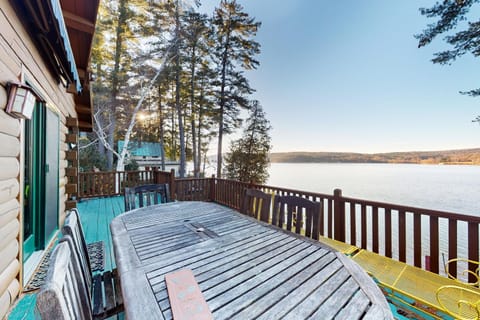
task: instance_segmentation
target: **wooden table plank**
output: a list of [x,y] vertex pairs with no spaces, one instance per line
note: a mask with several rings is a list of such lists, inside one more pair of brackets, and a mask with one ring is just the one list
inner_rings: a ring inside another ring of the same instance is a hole
[[[275,289],[277,286],[293,277],[301,270],[316,262],[326,254],[325,250],[319,250],[311,251],[307,248],[285,260],[268,269],[259,270],[255,276],[227,291],[223,294],[217,296],[209,301],[213,314],[219,318],[228,318],[248,305],[249,303]],[[204,295],[208,298],[211,291],[207,290]],[[253,269],[254,273],[257,269]]]
[[305,299],[300,303],[295,306],[283,319],[305,319],[309,318],[311,314],[315,312],[322,303],[327,300],[330,295],[338,289],[341,284],[347,280],[350,276],[346,270],[343,268],[338,270],[335,274],[320,286]]
[[[190,264],[176,265],[170,268],[173,270],[187,266],[195,271],[197,280],[200,283],[226,272],[231,272],[235,268],[246,264],[248,269],[251,265],[251,261],[261,256],[267,257],[282,253],[296,245],[291,238],[286,238],[272,237],[268,239],[258,239],[256,243],[251,244],[250,251],[245,251],[243,247],[238,247],[230,252],[222,252],[218,255],[205,259],[198,260]],[[162,299],[160,290],[164,288],[164,283],[160,277],[149,279],[154,292],[158,292],[157,299]],[[226,262],[227,254],[229,255]]]
[[[261,268],[268,269],[278,263],[279,263],[278,252],[273,252],[253,259],[244,264],[235,266],[235,267],[228,270],[228,271],[209,278],[199,283],[206,298],[210,301],[210,299],[215,297],[215,292],[208,292],[209,289],[213,288],[218,292],[226,292],[241,283],[256,276],[259,272]],[[285,252],[288,254],[296,254],[302,248],[294,247],[290,244],[289,246],[290,250]],[[203,270],[195,270],[195,272],[200,272]]]
[[[263,240],[268,241],[271,239],[278,239],[279,235],[273,232],[269,232],[265,237],[251,237],[247,238],[242,241],[234,242],[226,246],[215,248],[212,250],[207,250],[207,248],[212,248],[212,243],[214,240],[208,243],[202,243],[202,246],[197,245],[193,247],[178,251],[178,254],[173,253],[169,256],[165,255],[163,261],[152,266],[148,273],[148,277],[151,279],[163,275],[176,269],[185,267],[187,266],[192,269],[195,269],[214,260],[220,260],[226,257],[230,253],[237,253],[242,251],[245,245],[250,245],[254,246]],[[156,285],[156,282],[152,280],[152,285]],[[196,254],[197,250],[201,254]]]
[[342,284],[340,288],[335,291],[311,316],[311,318],[316,319],[333,319],[348,303],[348,301],[352,300],[353,295],[360,290],[360,288],[353,278],[349,278],[347,281]]
[[[301,287],[295,289],[285,296],[267,311],[259,316],[258,316],[257,320],[275,319],[279,319],[292,310],[303,301],[319,287],[342,268],[341,263],[337,260],[335,260],[330,263],[320,272],[303,283]],[[334,254],[331,253],[327,258]],[[265,299],[269,296],[266,296]]]
[[193,202],[176,202],[134,210],[114,219],[111,226],[116,258],[124,296],[126,317],[130,319],[156,318],[172,319],[172,312],[164,275],[185,268],[190,268],[215,319],[233,318],[238,319],[275,319],[283,317],[287,319],[328,318],[346,318],[378,317],[392,319],[385,298],[372,280],[354,263],[319,243],[265,224],[215,203]]
[[336,319],[354,320],[359,319],[367,312],[367,310],[371,303],[369,299],[362,290],[358,290],[352,298],[348,305],[344,307],[336,317]]
[[[275,307],[275,305],[282,305],[282,308],[286,306],[283,304],[289,301],[294,301],[292,306],[305,298],[302,294],[303,291],[307,294],[314,289],[305,290],[307,281],[312,280],[317,283],[320,282],[318,276],[326,277],[330,274],[329,269],[336,270],[335,267],[340,267],[340,263],[335,263],[335,255],[329,252],[313,265],[315,267],[308,268],[303,272],[279,285],[275,290],[272,290],[265,295],[261,297],[256,298],[255,303],[251,304],[247,307],[236,314],[231,318],[241,320],[241,319],[252,318],[259,319],[262,314],[264,319],[276,319],[280,318],[279,313],[275,314],[274,311],[280,309]],[[301,298],[295,302],[295,298]]]

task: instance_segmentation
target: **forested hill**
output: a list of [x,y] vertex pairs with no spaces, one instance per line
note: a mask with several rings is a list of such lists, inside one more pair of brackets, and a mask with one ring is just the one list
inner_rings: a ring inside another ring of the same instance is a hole
[[471,164],[480,165],[480,148],[474,149],[451,150],[441,151],[427,151],[380,153],[370,154],[354,153],[332,152],[301,152],[271,153],[270,158],[271,162],[298,163],[411,163],[434,164]]

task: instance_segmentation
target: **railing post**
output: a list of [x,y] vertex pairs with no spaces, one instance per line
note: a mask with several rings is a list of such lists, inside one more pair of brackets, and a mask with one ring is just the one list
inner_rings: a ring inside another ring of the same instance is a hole
[[175,175],[175,170],[171,168],[169,180],[170,188],[171,199],[174,200],[177,198],[175,196],[176,194]]
[[210,190],[209,201],[211,201],[215,202],[216,198],[215,200],[215,175],[211,175],[213,176],[210,179]]
[[157,167],[154,167],[152,171],[153,177],[153,184],[157,184],[161,183],[159,181],[159,171]]
[[345,242],[345,207],[344,202],[342,199],[342,193],[341,189],[335,189],[334,192],[334,239],[338,241]]

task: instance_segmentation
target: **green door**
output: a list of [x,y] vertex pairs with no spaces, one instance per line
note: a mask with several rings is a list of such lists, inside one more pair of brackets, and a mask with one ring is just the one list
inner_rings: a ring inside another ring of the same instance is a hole
[[58,228],[58,196],[59,190],[58,186],[59,144],[59,123],[58,116],[41,103],[37,103],[31,120],[25,120],[25,133],[24,194],[24,221],[23,225],[24,237],[23,250],[24,262],[35,251],[44,248]]

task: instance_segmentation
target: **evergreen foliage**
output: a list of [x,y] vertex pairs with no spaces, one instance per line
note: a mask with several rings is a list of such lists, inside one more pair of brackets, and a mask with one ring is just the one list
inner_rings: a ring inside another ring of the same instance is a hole
[[266,182],[268,178],[269,154],[271,147],[271,138],[269,134],[271,127],[259,102],[253,100],[250,115],[246,122],[246,126],[243,135],[240,139],[231,142],[230,149],[225,158],[225,173],[227,178],[247,182],[252,182],[261,184]]
[[98,146],[98,142],[95,142],[95,140],[91,141],[91,138],[87,137],[81,137],[79,140],[79,147],[81,151],[79,154],[79,167],[82,172],[89,171],[94,171],[95,168],[101,171],[106,170],[107,166],[107,160],[104,154],[100,154],[97,150]]
[[[426,29],[421,33],[415,36],[419,42],[418,46],[421,47],[428,45],[438,36],[444,34],[444,41],[451,46],[451,49],[442,51],[435,53],[432,62],[444,65],[449,65],[458,58],[470,52],[475,57],[480,56],[480,21],[477,15],[469,15],[470,9],[476,4],[478,4],[479,0],[444,0],[436,3],[432,8],[420,8],[420,13],[428,18],[435,18],[438,20],[434,23],[428,24]],[[480,88],[460,93],[475,96],[480,96]],[[472,16],[475,21],[471,21]]]
[[260,51],[260,44],[253,40],[261,23],[256,21],[243,11],[243,7],[234,0],[222,0],[219,7],[215,9],[214,17],[212,21],[214,38],[213,58],[215,63],[216,71],[220,77],[214,81],[216,98],[218,105],[218,113],[217,117],[218,127],[217,170],[217,176],[222,177],[222,149],[223,135],[231,133],[233,129],[237,128],[242,124],[239,116],[240,108],[248,108],[249,104],[248,96],[254,92],[242,70],[256,69],[259,64],[255,57]]
[[[160,142],[164,147],[166,159],[181,160],[181,176],[188,174],[184,171],[186,161],[193,160],[195,176],[201,176],[208,160],[206,154],[213,139],[218,136],[220,151],[223,136],[239,128],[242,122],[240,110],[250,108],[250,95],[253,91],[243,71],[256,68],[259,62],[253,58],[259,53],[260,45],[253,40],[260,23],[249,17],[235,0],[222,0],[211,16],[198,13],[196,9],[197,1],[179,0],[172,1],[144,0],[113,0],[101,3],[97,20],[97,27],[92,54],[91,67],[94,79],[91,83],[94,105],[94,129],[99,142],[94,144],[101,157],[107,157],[107,170],[111,170],[115,164],[120,167],[124,162],[123,156],[116,152],[116,142],[129,136],[131,141]],[[156,79],[152,91],[151,86],[152,79]]]

